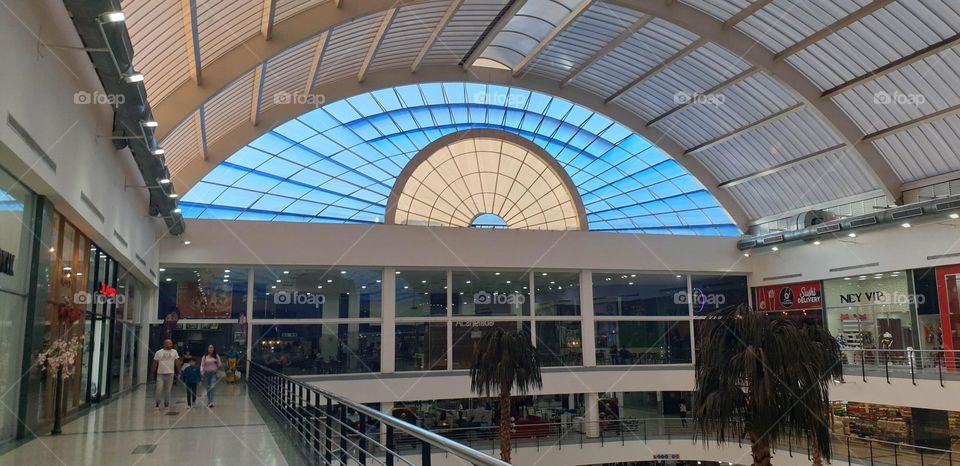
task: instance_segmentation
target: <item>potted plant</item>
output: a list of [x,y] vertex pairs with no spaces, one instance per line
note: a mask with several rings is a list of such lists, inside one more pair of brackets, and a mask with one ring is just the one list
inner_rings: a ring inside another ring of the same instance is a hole
[[40,353],[37,358],[37,364],[43,371],[54,375],[56,382],[54,408],[54,423],[51,435],[57,435],[61,434],[61,420],[63,380],[68,379],[74,372],[78,355],[83,351],[83,337],[75,336],[73,337],[62,337],[52,342],[49,347]]

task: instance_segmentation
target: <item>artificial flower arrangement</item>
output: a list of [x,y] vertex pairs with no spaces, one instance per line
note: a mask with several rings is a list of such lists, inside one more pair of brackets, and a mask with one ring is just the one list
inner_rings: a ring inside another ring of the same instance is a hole
[[38,355],[37,364],[44,370],[55,375],[59,373],[63,379],[67,379],[73,374],[77,357],[82,351],[83,347],[83,341],[82,337],[76,336],[71,338],[61,338],[56,340],[45,350]]

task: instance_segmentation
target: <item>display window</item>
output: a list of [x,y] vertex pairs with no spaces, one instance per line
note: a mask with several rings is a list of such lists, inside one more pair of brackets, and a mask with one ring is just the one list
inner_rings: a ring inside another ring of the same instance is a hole
[[[837,339],[843,349],[847,351],[846,356],[849,363],[859,362],[861,357],[879,361],[885,358],[894,363],[906,363],[908,359],[907,350],[918,348],[917,331],[915,327],[915,300],[911,292],[907,272],[897,272],[857,276],[825,281],[823,286],[827,328]],[[884,350],[856,354],[856,350]]]
[[[943,266],[936,268],[937,290],[940,306],[940,320],[941,330],[936,336],[936,342],[943,350],[950,351],[960,350],[960,265]],[[954,353],[944,353],[952,355],[947,357],[945,362],[948,370],[957,370],[960,366],[960,358]]]

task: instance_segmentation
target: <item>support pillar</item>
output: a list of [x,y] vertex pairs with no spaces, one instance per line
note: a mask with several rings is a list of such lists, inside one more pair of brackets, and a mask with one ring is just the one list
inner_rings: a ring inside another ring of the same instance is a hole
[[592,278],[592,271],[588,270],[581,270],[580,275],[580,291],[582,324],[581,335],[581,346],[583,354],[583,367],[596,367],[596,338],[595,334],[596,330],[594,314],[594,304]]
[[382,373],[395,373],[396,324],[396,272],[394,267],[384,267],[381,287],[381,294],[382,298],[381,303],[382,317],[381,332],[381,356],[380,367]]
[[600,428],[599,423],[600,419],[599,412],[599,395],[596,393],[587,393],[585,396],[585,431],[586,437],[591,438],[599,437],[600,433]]

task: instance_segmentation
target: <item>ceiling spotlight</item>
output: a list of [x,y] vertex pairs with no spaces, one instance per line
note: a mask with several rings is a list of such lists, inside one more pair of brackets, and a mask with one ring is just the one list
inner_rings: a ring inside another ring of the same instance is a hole
[[772,251],[776,252],[779,251],[779,248],[775,246],[773,248],[772,246]]
[[906,222],[901,224],[901,227],[906,228],[910,228],[911,226],[912,225],[908,222]]
[[851,238],[855,238],[857,236],[856,233],[850,232],[847,236]]
[[178,198],[180,196],[176,193],[169,193],[168,196],[169,198],[174,199]]
[[157,121],[153,120],[141,120],[140,122],[141,126],[149,128],[155,128],[159,125]]
[[677,278],[679,279],[683,277],[681,276],[683,275],[677,274],[676,277]]
[[158,156],[163,155],[165,154],[165,150],[161,148],[157,148],[157,149],[152,150],[152,154]]
[[164,268],[159,268],[160,273],[161,272],[165,272],[167,270]]
[[950,215],[949,213],[949,218],[954,219],[960,219],[960,214],[956,213],[951,213]]
[[173,211],[174,214],[180,214],[182,211],[182,209],[180,208],[175,208]]
[[132,73],[134,74],[124,75],[123,74],[122,79],[127,83],[135,83],[144,81],[144,77],[142,74],[138,73]]
[[225,268],[224,273],[229,273],[231,272],[230,269],[226,269]]
[[103,24],[121,22],[125,21],[125,16],[123,12],[107,12],[102,14],[98,17],[99,21]]
[[813,244],[818,246],[821,245],[821,241],[817,240],[818,241],[814,241]]
[[170,184],[171,180],[168,178],[162,178],[157,181],[162,185]]
[[283,274],[289,274],[289,271],[285,271],[287,270],[283,271]]
[[848,281],[852,279],[849,277],[844,277],[843,279]]
[[187,240],[183,241],[183,244],[186,245],[190,245],[191,243],[191,241],[190,240]]
[[164,280],[167,282],[173,281],[172,280],[172,278],[168,277]]
[[747,252],[746,251],[743,255],[745,256],[743,257],[750,257],[750,254]]

